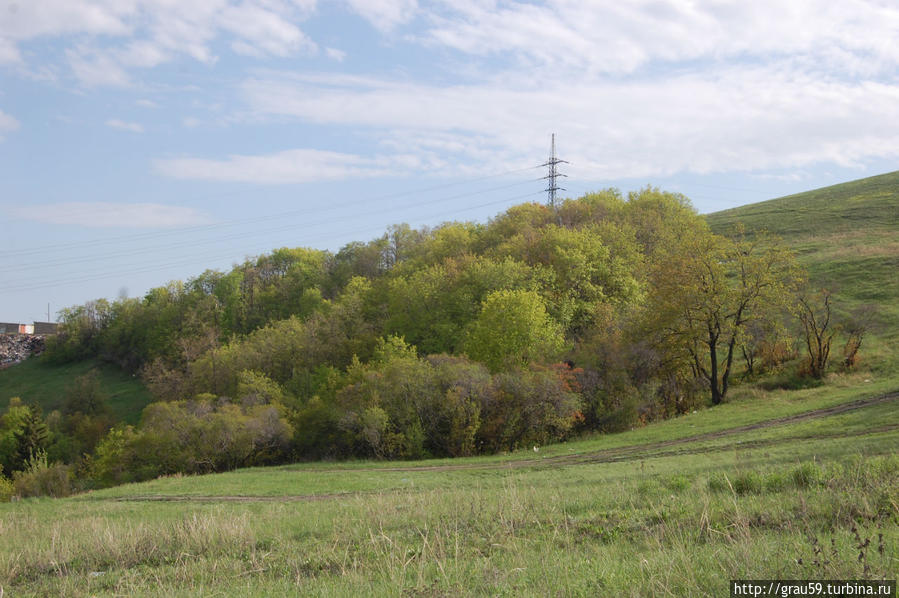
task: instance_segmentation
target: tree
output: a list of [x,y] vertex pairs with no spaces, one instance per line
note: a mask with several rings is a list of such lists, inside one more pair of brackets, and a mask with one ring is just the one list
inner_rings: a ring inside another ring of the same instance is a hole
[[634,274],[640,270],[641,258],[634,235],[610,223],[591,224],[574,229],[550,224],[538,230],[528,230],[512,236],[496,250],[497,254],[510,256],[527,264],[536,270],[543,269],[547,274],[543,294],[548,300],[550,310],[570,333],[582,333],[594,323],[591,316],[597,303],[633,302],[639,299],[641,290]]
[[720,404],[727,394],[735,353],[749,324],[771,317],[790,294],[788,290],[796,278],[796,268],[792,255],[777,243],[760,236],[753,240],[731,241],[715,234],[694,232],[676,248],[658,259],[651,275],[652,288],[646,310],[649,327],[668,365],[680,361],[708,386],[713,404]]
[[66,390],[66,394],[63,405],[63,414],[68,415],[79,413],[90,416],[101,415],[108,415],[107,396],[100,384],[99,374],[96,369],[92,369],[86,374],[76,377]]
[[423,354],[453,353],[459,350],[467,326],[477,317],[481,303],[491,291],[526,288],[537,290],[534,270],[524,263],[508,258],[500,260],[465,255],[458,258],[447,258],[441,263],[418,269],[407,276],[398,276],[390,281],[385,302],[388,315],[385,324],[387,331],[401,336],[417,346]]
[[470,327],[464,345],[465,351],[471,358],[484,363],[494,372],[513,367],[526,365],[532,361],[551,360],[558,358],[566,345],[561,329],[548,314],[542,298],[535,291],[515,290],[500,290],[492,293],[483,301],[480,314]]
[[49,431],[43,419],[40,408],[31,405],[20,426],[13,434],[16,446],[13,463],[11,469],[15,471],[22,471],[29,461],[40,453],[45,452],[49,442]]
[[813,295],[802,295],[797,299],[796,314],[802,326],[808,358],[803,367],[803,372],[817,379],[823,378],[829,357],[832,343],[836,330],[831,321],[832,316],[831,305],[832,293],[826,289],[822,289]]
[[847,337],[846,343],[843,350],[843,359],[842,366],[846,369],[850,369],[854,367],[858,360],[858,354],[861,347],[862,341],[872,325],[877,308],[873,305],[864,305],[854,311],[844,323],[843,328]]

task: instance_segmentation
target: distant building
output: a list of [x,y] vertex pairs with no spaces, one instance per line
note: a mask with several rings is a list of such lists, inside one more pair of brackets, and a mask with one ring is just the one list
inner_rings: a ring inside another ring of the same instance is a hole
[[33,327],[33,333],[39,335],[54,335],[57,333],[58,325],[57,323],[47,322],[34,322]]
[[26,335],[55,335],[58,331],[58,324],[50,322],[35,322],[32,324],[6,323],[0,323],[0,334],[13,335],[21,334]]

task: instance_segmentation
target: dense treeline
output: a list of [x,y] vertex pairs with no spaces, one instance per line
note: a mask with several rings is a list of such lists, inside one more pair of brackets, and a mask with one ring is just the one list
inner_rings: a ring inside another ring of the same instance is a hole
[[[193,279],[154,289],[141,298],[95,301],[62,311],[60,335],[49,345],[44,358],[57,363],[96,356],[142,376],[158,401],[146,409],[139,427],[114,427],[92,388],[73,389],[73,408],[43,420],[33,408],[14,404],[0,422],[0,458],[6,471],[39,471],[32,459],[77,461],[81,478],[108,484],[178,472],[204,472],[297,459],[359,457],[402,458],[472,455],[555,441],[582,430],[616,430],[724,400],[737,369],[750,376],[797,357],[784,315],[794,308],[801,278],[789,253],[772,240],[761,237],[728,239],[713,234],[685,197],[648,188],[625,196],[613,189],[565,201],[555,210],[534,203],[515,206],[486,224],[450,223],[420,231],[401,224],[369,243],[352,243],[337,252],[283,248],[236,266],[229,272],[207,271]],[[21,441],[23,422],[45,426],[43,440]]]

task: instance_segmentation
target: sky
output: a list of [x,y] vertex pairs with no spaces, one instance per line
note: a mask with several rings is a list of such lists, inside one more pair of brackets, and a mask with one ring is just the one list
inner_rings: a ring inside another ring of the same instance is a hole
[[214,269],[223,270],[275,248],[304,246],[331,250],[380,236],[391,223],[430,227],[452,219],[484,222],[514,204],[546,199],[545,167],[554,133],[565,198],[611,187],[627,192],[649,185],[685,194],[703,214],[898,169],[899,148],[899,6],[891,0],[808,1],[564,0],[517,2],[494,0],[0,0],[0,322],[54,321],[60,309],[98,298],[141,297],[148,289]]

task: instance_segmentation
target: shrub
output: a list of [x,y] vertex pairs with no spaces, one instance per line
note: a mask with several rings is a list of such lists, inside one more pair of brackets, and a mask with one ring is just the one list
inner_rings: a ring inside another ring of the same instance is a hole
[[775,493],[783,491],[787,486],[788,481],[786,477],[782,472],[776,471],[772,471],[765,476],[764,483],[766,492]]
[[799,488],[808,488],[820,484],[823,480],[823,473],[819,467],[813,463],[803,463],[792,470],[791,475],[794,485]]
[[688,477],[682,474],[675,474],[664,479],[664,485],[668,490],[678,492],[685,490],[690,487],[690,481]]
[[161,475],[180,473],[206,473],[230,470],[238,467],[279,463],[286,458],[293,429],[275,405],[258,405],[244,406],[233,404],[227,399],[198,399],[193,401],[158,402],[146,407],[139,428],[113,429],[97,446],[92,462],[92,475],[98,484],[103,485],[145,480]]
[[759,472],[752,470],[741,472],[736,475],[733,480],[732,485],[735,493],[739,495],[752,494],[758,494],[762,492],[765,480]]
[[509,373],[498,374],[494,378],[491,391],[484,396],[481,408],[482,425],[478,434],[481,445],[490,450],[512,450],[533,444],[543,444],[564,439],[577,423],[583,420],[581,397],[573,391],[567,379],[570,370],[558,368],[533,368]]
[[733,490],[731,482],[725,473],[721,472],[714,472],[710,474],[708,481],[708,487],[711,492],[730,492]]
[[13,482],[4,476],[2,474],[2,467],[0,467],[0,502],[9,502],[15,493]]
[[14,473],[13,485],[15,494],[23,498],[43,496],[61,497],[70,496],[73,492],[71,467],[60,463],[48,464],[46,452],[42,452],[28,460],[24,471]]

